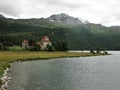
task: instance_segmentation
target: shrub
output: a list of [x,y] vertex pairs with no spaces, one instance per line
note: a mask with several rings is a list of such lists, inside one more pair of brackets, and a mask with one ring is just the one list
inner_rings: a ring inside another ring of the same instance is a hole
[[3,50],[4,46],[1,42],[0,45],[0,50]]
[[8,51],[9,50],[9,46],[4,46],[3,49],[4,51]]
[[9,48],[11,51],[22,51],[23,49],[19,46],[13,46]]
[[95,54],[94,50],[90,50],[90,54],[91,53]]
[[104,54],[108,54],[108,52],[106,51],[104,51]]
[[48,51],[55,51],[55,48],[51,45],[47,44],[47,48],[46,46],[47,50]]
[[9,48],[8,46],[4,46],[1,42],[0,44],[0,50],[6,51],[10,49]]
[[34,44],[32,51],[41,51],[41,48],[39,44]]
[[59,41],[55,43],[54,46],[57,51],[68,51],[68,46],[66,42],[62,41]]

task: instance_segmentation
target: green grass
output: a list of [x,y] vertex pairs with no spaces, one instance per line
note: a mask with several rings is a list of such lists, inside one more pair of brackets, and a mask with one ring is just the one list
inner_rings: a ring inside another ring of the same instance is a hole
[[25,50],[21,48],[23,47],[18,46],[11,46],[13,47],[9,47],[9,51],[25,51]]
[[[104,55],[102,54],[96,54],[88,53],[84,53],[80,52],[82,53],[70,52],[35,52],[25,51],[17,52],[16,50],[16,53],[13,49],[13,51],[0,51],[0,77],[1,77],[5,68],[9,66],[9,63],[17,61],[25,61],[30,60],[28,61],[32,60],[36,60],[43,59],[43,60],[52,58],[56,58],[69,57],[80,57],[91,56]],[[18,47],[17,48],[18,50]]]

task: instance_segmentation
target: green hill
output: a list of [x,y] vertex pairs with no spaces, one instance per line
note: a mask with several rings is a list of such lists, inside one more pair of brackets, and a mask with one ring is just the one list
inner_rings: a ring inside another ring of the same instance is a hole
[[[120,50],[120,27],[118,26],[110,27],[106,27],[99,24],[85,23],[73,17],[66,15],[63,14],[62,16],[54,16],[54,18],[52,17],[54,20],[51,20],[50,16],[49,18],[30,19],[14,19],[6,18],[2,16],[0,18],[0,43],[4,43],[3,44],[8,46],[17,45],[21,45],[22,40],[24,39],[28,39],[38,40],[44,35],[45,35],[49,36],[54,45],[57,41],[64,41],[68,43],[68,48],[71,50],[76,50],[93,49],[100,48],[104,49],[113,50]],[[64,16],[64,18],[61,17]],[[75,24],[72,24],[73,23]]]

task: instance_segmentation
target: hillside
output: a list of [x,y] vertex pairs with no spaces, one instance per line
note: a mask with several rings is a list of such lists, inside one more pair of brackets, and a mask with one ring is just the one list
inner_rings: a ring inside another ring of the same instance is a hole
[[93,49],[100,48],[112,50],[120,50],[120,35],[119,37],[120,31],[120,27],[118,26],[110,27],[106,27],[99,24],[85,23],[78,19],[63,13],[62,14],[58,14],[52,15],[51,16],[47,18],[43,18],[35,19],[36,18],[28,19],[16,19],[6,18],[2,15],[0,15],[0,43],[2,43],[5,45],[21,45],[21,41],[24,39],[28,39],[38,40],[44,35],[45,35],[49,36],[52,42],[55,43],[60,40],[60,41],[64,41],[68,43],[68,46],[70,50],[74,50]]

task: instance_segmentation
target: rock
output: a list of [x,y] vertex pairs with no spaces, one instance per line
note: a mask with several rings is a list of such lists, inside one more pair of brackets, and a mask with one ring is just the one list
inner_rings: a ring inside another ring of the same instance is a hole
[[8,71],[9,73],[9,68],[6,68],[6,70],[4,70],[4,73],[1,79],[2,81],[2,85],[0,89],[1,90],[7,90],[8,86],[8,82],[13,78],[7,76]]

